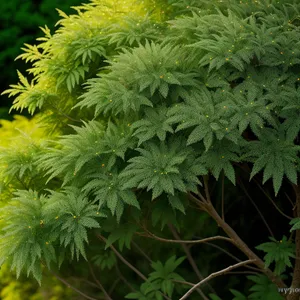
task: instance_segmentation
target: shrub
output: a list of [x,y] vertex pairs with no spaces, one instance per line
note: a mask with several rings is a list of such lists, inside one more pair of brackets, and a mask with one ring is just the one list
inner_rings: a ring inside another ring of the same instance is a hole
[[[41,121],[51,134],[60,133],[37,146],[33,143],[25,147],[29,157],[4,149],[1,161],[9,166],[1,175],[16,190],[3,208],[0,246],[1,262],[6,262],[19,274],[24,270],[41,282],[43,269],[48,270],[68,286],[69,273],[64,268],[61,272],[65,278],[58,275],[57,267],[62,266],[81,273],[83,280],[93,282],[88,290],[79,285],[70,287],[86,298],[125,299],[199,299],[198,292],[203,299],[223,299],[299,299],[300,271],[300,227],[300,191],[297,181],[299,166],[299,95],[299,37],[298,21],[300,5],[295,1],[158,1],[106,1],[94,0],[77,8],[78,14],[69,16],[61,12],[60,26],[54,34],[46,27],[38,45],[28,46],[21,58],[32,63],[29,73],[35,78],[31,81],[19,72],[20,83],[4,92],[15,97],[12,108],[41,114]],[[248,223],[263,222],[268,231],[262,237],[247,237]],[[274,234],[267,221],[268,213],[273,206],[280,217],[285,218]],[[255,209],[252,216],[242,216],[242,201],[246,196]],[[259,194],[262,208],[252,198]],[[231,204],[238,207],[234,214],[230,213]],[[248,277],[238,276],[237,267]],[[16,186],[16,178],[24,187]],[[292,197],[290,206],[285,204]],[[269,198],[271,205],[264,205]]]

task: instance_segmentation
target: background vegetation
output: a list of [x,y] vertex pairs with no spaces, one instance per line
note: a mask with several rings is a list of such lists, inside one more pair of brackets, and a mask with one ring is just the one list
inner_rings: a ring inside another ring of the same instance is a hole
[[[24,43],[31,44],[36,43],[36,39],[41,33],[39,27],[47,25],[53,32],[56,23],[59,19],[59,15],[55,8],[59,8],[69,14],[76,12],[70,7],[81,4],[82,0],[66,0],[62,1],[56,0],[38,0],[34,1],[28,0],[11,0],[9,1],[2,1],[0,8],[0,22],[1,26],[0,33],[0,66],[1,70],[0,79],[1,85],[0,90],[3,91],[8,88],[9,84],[18,80],[16,69],[23,73],[29,67],[21,60],[15,60],[16,57],[21,54]],[[13,118],[7,114],[8,110],[11,105],[11,101],[6,95],[2,95],[0,99],[0,118]]]
[[[31,120],[19,118],[12,122],[2,122],[1,141],[1,186],[0,261],[20,273],[26,271],[39,281],[43,278],[43,283],[59,286],[56,297],[99,299],[184,299],[240,300],[251,299],[283,299],[277,288],[300,285],[300,234],[300,194],[297,179],[299,168],[299,75],[300,54],[298,47],[300,36],[298,21],[300,6],[296,1],[184,1],[107,1],[93,0],[91,4],[78,9],[78,16],[70,17],[62,12],[59,30],[54,35],[45,27],[39,48],[28,46],[21,57],[34,64],[28,75],[18,74],[19,83],[6,92],[15,98],[13,108],[20,110],[27,109],[35,117]],[[24,293],[39,297],[51,297],[34,282],[23,279]],[[16,281],[3,282],[3,291],[19,291]],[[71,288],[62,296],[59,282]],[[294,294],[288,300],[298,300],[300,295]],[[11,136],[18,139],[12,144]]]

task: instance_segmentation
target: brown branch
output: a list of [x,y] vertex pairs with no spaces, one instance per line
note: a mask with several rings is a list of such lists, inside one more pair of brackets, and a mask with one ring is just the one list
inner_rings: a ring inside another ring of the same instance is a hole
[[74,276],[70,276],[69,278],[76,281],[86,283],[86,284],[95,288],[100,289],[98,285],[90,281],[83,278],[81,278]]
[[[172,280],[172,282],[177,283],[179,283],[185,285],[192,286],[192,288],[195,284],[190,282],[178,280]],[[197,288],[196,291],[201,295],[204,300],[209,300],[199,288]]]
[[226,273],[234,269],[247,264],[254,262],[254,260],[245,260],[247,261],[240,262],[234,265],[228,267],[217,272],[211,274],[207,277],[196,284],[179,299],[180,300],[188,299],[187,298],[196,288],[198,288],[203,284],[208,281],[218,276],[224,275]]
[[210,194],[209,192],[209,188],[208,181],[209,177],[208,175],[204,175],[203,177],[204,181],[204,186],[206,199],[202,196],[203,199],[202,199],[204,203],[212,203],[211,200]]
[[260,274],[258,272],[250,271],[231,271],[233,272],[228,272],[224,275],[229,274],[227,275],[238,274],[251,274],[256,275]]
[[224,183],[225,175],[223,170],[222,175],[222,218],[225,222],[225,218],[224,205]]
[[229,238],[222,236],[217,236],[205,238],[198,240],[178,240],[162,238],[155,235],[146,229],[144,228],[147,233],[147,235],[146,235],[139,233],[135,233],[137,234],[145,237],[152,238],[159,241],[167,243],[189,244],[194,244],[205,243],[210,241],[219,240],[224,240],[233,243],[233,241]]
[[[133,271],[141,278],[145,281],[147,280],[146,276],[144,275],[138,270],[122,256],[116,249],[113,245],[111,245],[109,246],[119,259]],[[105,242],[106,242],[106,240],[102,235],[98,234],[96,234],[97,238]]]
[[[205,206],[205,209],[213,219],[217,222],[218,226],[222,228],[228,236],[234,245],[242,251],[250,260],[255,261],[255,265],[262,270],[263,273],[273,282],[279,287],[282,288],[286,287],[286,285],[281,278],[275,275],[270,269],[265,267],[265,264],[263,260],[259,258],[237,234],[230,225],[227,224],[219,215],[210,201],[206,201],[206,203],[202,202],[200,206]],[[205,190],[208,191],[208,184],[207,180],[203,182],[206,185]],[[210,196],[211,195],[207,194],[208,199],[210,200]]]

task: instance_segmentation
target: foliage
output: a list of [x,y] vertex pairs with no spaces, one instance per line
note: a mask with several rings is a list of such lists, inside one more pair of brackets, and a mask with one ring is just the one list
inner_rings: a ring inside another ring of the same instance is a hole
[[286,236],[284,236],[279,242],[274,239],[275,238],[270,237],[271,242],[264,243],[256,247],[256,249],[264,251],[266,254],[264,258],[265,259],[266,267],[269,267],[272,262],[275,262],[275,268],[274,272],[279,275],[280,274],[285,271],[286,267],[291,267],[292,265],[290,259],[291,258],[295,258],[295,254],[294,244],[287,240]]
[[[251,251],[252,239],[248,246],[239,235],[247,239],[248,227],[260,217],[266,225],[268,213],[262,214],[251,196],[258,196],[258,187],[282,216],[291,220],[292,230],[298,230],[300,209],[291,217],[293,207],[287,208],[282,196],[290,199],[291,189],[295,191],[294,207],[300,207],[300,189],[296,183],[299,169],[299,75],[300,53],[298,49],[300,35],[298,20],[300,5],[295,1],[199,1],[189,0],[107,1],[93,0],[75,8],[78,14],[69,16],[60,10],[59,28],[53,34],[47,26],[43,28],[44,35],[37,45],[27,45],[20,57],[31,65],[27,75],[18,72],[19,82],[3,93],[15,98],[11,109],[26,110],[31,114],[40,113],[39,121],[51,135],[40,142],[25,144],[21,153],[17,145],[6,146],[0,154],[1,162],[9,167],[0,174],[6,189],[11,183],[15,189],[1,209],[0,262],[9,264],[19,274],[24,271],[41,281],[43,268],[50,270],[68,264],[81,270],[83,280],[91,285],[87,293],[79,283],[74,290],[87,297],[124,299],[200,299],[193,291],[218,299],[282,299],[277,287],[296,284],[300,270],[295,259],[300,247],[294,243],[294,236],[286,237],[287,224],[275,232],[277,236],[284,236],[279,243],[267,223],[268,235],[274,235],[269,242],[261,244],[255,248],[265,252],[264,260]],[[252,263],[262,274],[232,279],[212,279],[237,268],[248,267]],[[249,221],[242,213],[244,196],[253,203],[256,210]],[[232,206],[239,207],[233,216],[229,210]],[[101,277],[103,269],[115,270]],[[249,260],[240,261],[241,251]],[[255,245],[269,237],[265,233]],[[218,251],[227,255],[225,262]],[[199,236],[212,239],[199,241]],[[221,242],[220,247],[211,241]],[[268,268],[275,263],[274,271]],[[270,179],[274,189],[269,189]],[[209,225],[204,226],[207,216]],[[290,274],[295,263],[294,274]]]

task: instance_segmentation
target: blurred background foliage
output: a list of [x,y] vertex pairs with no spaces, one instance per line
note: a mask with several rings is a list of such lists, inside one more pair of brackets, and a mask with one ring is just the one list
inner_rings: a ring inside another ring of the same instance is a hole
[[[43,35],[42,31],[38,28],[47,25],[53,33],[55,25],[60,18],[56,9],[56,7],[70,15],[76,12],[70,6],[76,6],[86,1],[80,0],[2,0],[0,7],[0,66],[1,70],[0,75],[0,94],[9,87],[9,85],[17,82],[18,78],[16,70],[20,70],[23,74],[28,67],[23,60],[15,60],[15,58],[23,52],[21,49],[25,43],[30,44],[35,44],[37,38]],[[7,95],[0,96],[0,119],[13,119],[8,114],[9,108],[13,100],[7,97]]]
[[[53,33],[55,25],[60,18],[56,9],[56,7],[70,15],[75,11],[70,7],[82,4],[82,0],[12,0],[3,0],[0,6],[0,66],[1,70],[0,75],[0,93],[18,81],[16,69],[24,73],[28,67],[23,60],[15,60],[16,57],[23,52],[21,49],[25,43],[30,44],[35,44],[38,37],[43,36],[43,34],[39,27],[48,26]],[[29,280],[25,277],[22,277],[17,280],[15,274],[11,273],[8,267],[4,265],[0,271],[0,300],[44,300],[79,299],[69,287],[69,289],[54,277],[49,275],[45,280],[42,288],[35,281]],[[7,95],[0,96],[0,147],[7,146],[11,140],[22,133],[18,132],[18,128],[22,128],[24,134],[29,134],[33,139],[40,136],[42,131],[31,124],[34,120],[30,121],[20,116],[15,116],[13,111],[9,116],[8,112],[13,100],[8,98]],[[2,119],[13,120],[12,122],[4,121]],[[27,115],[25,111],[22,115]]]

